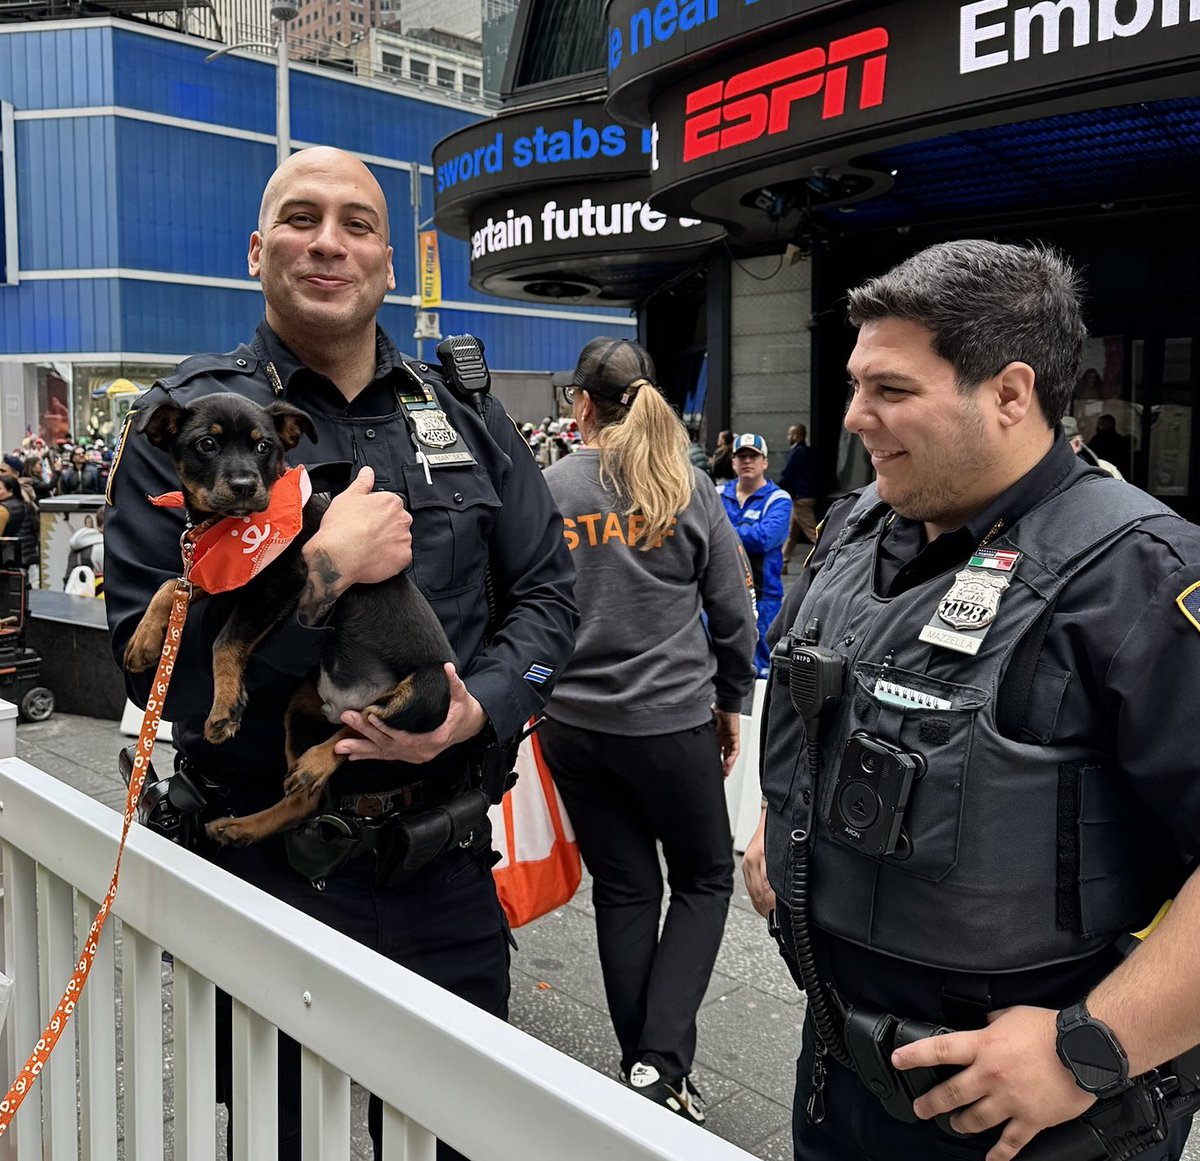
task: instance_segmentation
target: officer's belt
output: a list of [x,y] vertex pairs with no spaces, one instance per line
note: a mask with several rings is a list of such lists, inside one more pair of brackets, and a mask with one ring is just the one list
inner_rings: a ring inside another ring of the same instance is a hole
[[376,819],[439,805],[461,789],[465,788],[466,780],[462,777],[448,777],[444,775],[425,779],[387,790],[369,791],[343,795],[336,800],[336,810],[362,818]]
[[[370,819],[401,815],[439,805],[466,787],[471,779],[470,763],[464,761],[460,766],[440,769],[436,775],[397,787],[344,794],[334,799],[325,810]],[[213,817],[229,814],[240,815],[254,813],[272,806],[277,799],[264,792],[254,773],[223,767],[218,772],[178,753],[175,766],[204,787],[206,802],[216,808]]]
[[[489,844],[491,834],[486,822],[488,802],[483,790],[469,788],[469,778],[431,779],[393,791],[393,801],[386,813],[376,813],[388,804],[386,795],[366,794],[347,796],[340,801],[350,805],[321,811],[300,826],[283,834],[288,863],[301,876],[316,882],[337,871],[352,860],[370,854],[375,861],[377,883],[388,886],[410,876],[455,845],[482,852]],[[410,791],[405,803],[404,790]]]

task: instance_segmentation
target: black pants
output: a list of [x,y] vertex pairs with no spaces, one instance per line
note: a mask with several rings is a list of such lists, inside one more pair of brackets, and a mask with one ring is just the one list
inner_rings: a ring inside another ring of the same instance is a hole
[[[254,846],[221,848],[213,862],[499,1018],[507,1018],[509,991],[509,953],[507,930],[490,871],[479,856],[455,847],[397,886],[382,889],[374,885],[374,861],[370,856],[354,860],[327,878],[321,891],[289,868],[278,839]],[[297,1042],[279,1034],[279,1161],[300,1161],[300,1051]],[[217,1096],[232,1111],[231,1001],[227,993],[217,992]],[[367,1119],[377,1158],[381,1149],[382,1104],[372,1096]],[[438,1161],[458,1161],[462,1155],[439,1141]]]
[[[540,732],[542,751],[562,796],[593,881],[598,947],[608,1003],[626,1072],[639,1060],[654,1065],[669,1081],[690,1073],[696,1042],[696,1016],[715,963],[732,889],[733,858],[718,743],[713,723],[661,736],[635,737],[577,729],[548,718]],[[671,895],[661,936],[659,930],[663,884],[656,842],[662,843]]]
[[[797,1079],[793,1112],[794,1161],[981,1161],[1000,1135],[996,1129],[962,1140],[951,1139],[932,1122],[907,1123],[892,1118],[853,1073],[825,1056],[826,1080],[823,1095],[825,1118],[818,1126],[809,1123],[806,1112],[811,1086],[815,1042],[810,1020],[806,1019],[803,1030],[802,1051],[797,1064]],[[1175,1123],[1166,1142],[1142,1155],[1143,1161],[1177,1161],[1182,1154],[1190,1126],[1190,1119]]]

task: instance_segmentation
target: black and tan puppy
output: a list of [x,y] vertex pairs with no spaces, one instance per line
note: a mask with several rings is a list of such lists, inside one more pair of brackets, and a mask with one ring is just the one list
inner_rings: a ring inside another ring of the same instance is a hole
[[[353,585],[335,604],[329,619],[334,629],[317,670],[300,687],[289,705],[286,727],[288,773],[284,798],[274,806],[247,817],[218,819],[207,827],[210,837],[221,843],[252,843],[300,822],[318,808],[326,783],[344,759],[333,752],[336,742],[354,733],[345,726],[302,753],[295,753],[297,736],[311,736],[311,726],[300,719],[320,719],[337,727],[342,712],[352,709],[376,716],[393,728],[417,732],[432,731],[444,721],[449,707],[449,684],[443,666],[456,659],[436,615],[414,584],[403,573],[377,585]],[[279,401],[264,408],[234,393],[215,393],[184,406],[169,400],[140,415],[136,429],[170,454],[179,477],[189,518],[196,525],[216,517],[238,517],[266,510],[273,485],[285,472],[284,456],[306,433],[315,443],[316,433],[308,414]],[[308,577],[301,550],[318,528],[329,499],[314,495],[304,507],[302,530],[272,563],[230,595],[230,613],[213,646],[214,698],[203,732],[210,743],[224,743],[236,734],[248,699],[243,678],[250,655],[272,628],[292,615]],[[123,655],[126,668],[135,673],[156,664],[163,645],[175,581],[169,581],[156,593]]]

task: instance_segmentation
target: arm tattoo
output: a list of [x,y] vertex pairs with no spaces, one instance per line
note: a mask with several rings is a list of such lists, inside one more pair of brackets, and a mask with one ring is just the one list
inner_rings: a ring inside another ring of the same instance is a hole
[[317,550],[308,562],[308,577],[301,595],[297,611],[301,624],[310,627],[318,625],[328,613],[338,597],[337,585],[342,576],[333,565],[326,552]]

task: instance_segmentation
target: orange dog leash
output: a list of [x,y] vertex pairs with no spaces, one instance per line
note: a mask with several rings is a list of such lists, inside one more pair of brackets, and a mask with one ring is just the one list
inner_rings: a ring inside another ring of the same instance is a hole
[[0,1104],[0,1136],[5,1132],[67,1026],[77,1004],[97,953],[99,939],[115,898],[123,853],[145,780],[180,642],[192,589],[189,579],[195,538],[204,529],[191,529],[182,539],[184,566],[183,575],[176,583],[165,640],[141,727],[125,807],[118,853],[108,892],[93,921],[80,956],[62,997],[32,1052]]

